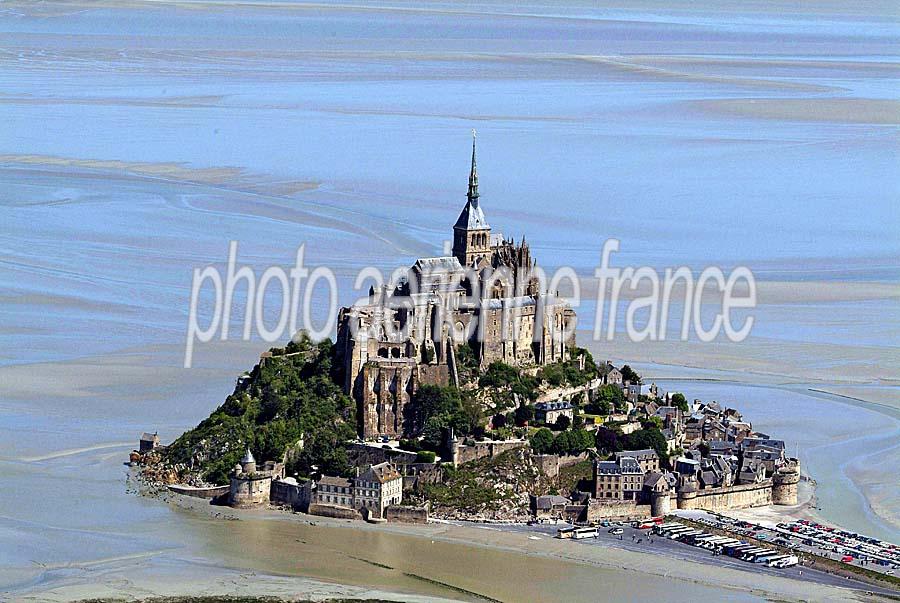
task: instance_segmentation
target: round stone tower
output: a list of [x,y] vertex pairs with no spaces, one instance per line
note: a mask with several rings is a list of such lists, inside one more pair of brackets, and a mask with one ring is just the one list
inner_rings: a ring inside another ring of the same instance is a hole
[[686,479],[677,491],[677,508],[687,510],[695,508],[697,492],[697,486],[694,479]]
[[249,448],[247,448],[246,452],[240,462],[242,473],[247,474],[254,473],[256,470],[256,462]]
[[772,500],[774,505],[781,505],[792,506],[798,504],[798,486],[800,479],[800,464],[798,459],[789,459],[789,461],[777,470],[772,477],[773,485]]
[[671,493],[668,488],[664,491],[655,491],[651,493],[651,517],[663,517],[669,514],[671,510]]

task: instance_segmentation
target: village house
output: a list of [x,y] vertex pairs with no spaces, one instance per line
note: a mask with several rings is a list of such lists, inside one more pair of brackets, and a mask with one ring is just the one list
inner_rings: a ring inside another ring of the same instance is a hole
[[328,505],[349,508],[353,508],[353,487],[350,479],[336,476],[323,476],[315,482],[314,497],[314,503],[320,505]]
[[644,472],[636,459],[627,456],[623,456],[614,461],[595,461],[593,468],[593,474],[594,498],[609,501],[615,500],[622,501],[638,500],[640,492],[643,488],[643,478]]
[[386,462],[370,466],[366,471],[353,478],[353,507],[365,513],[367,517],[383,518],[386,507],[393,505],[399,505],[402,501],[403,479],[401,474],[393,464]]
[[384,518],[386,507],[401,504],[403,492],[403,476],[392,463],[384,462],[369,467],[352,478],[329,476],[322,476],[316,483],[314,494],[314,504],[353,509],[360,512],[365,519]]
[[608,359],[605,364],[599,368],[604,384],[611,385],[617,385],[622,388],[624,381],[623,375],[620,370],[614,366]]
[[574,417],[574,409],[571,403],[567,401],[560,402],[542,402],[534,405],[536,422],[551,425],[555,424],[559,418],[563,416],[572,421]]
[[658,455],[654,449],[643,449],[641,450],[633,450],[617,452],[615,454],[616,462],[625,457],[631,457],[637,461],[643,472],[657,471],[660,467],[660,460]]
[[160,439],[157,433],[149,434],[151,433],[144,432],[141,436],[139,443],[139,452],[142,454],[152,451],[160,445]]
[[536,518],[540,519],[545,518],[560,518],[565,515],[566,507],[572,504],[571,500],[565,497],[557,495],[543,495],[541,496],[532,497],[532,510]]

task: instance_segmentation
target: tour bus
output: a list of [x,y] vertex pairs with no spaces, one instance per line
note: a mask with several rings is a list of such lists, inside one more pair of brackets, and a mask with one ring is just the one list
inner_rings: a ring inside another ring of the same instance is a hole
[[675,539],[678,535],[694,531],[693,528],[686,526],[681,526],[667,531],[664,535],[670,539]]
[[686,540],[693,546],[698,546],[702,547],[705,543],[715,538],[715,536],[707,533],[703,533],[692,537]]
[[681,533],[675,538],[680,541],[688,543],[697,538],[708,535],[707,533],[701,530],[693,530],[686,532]]
[[672,530],[677,528],[684,527],[681,523],[674,522],[659,525],[653,530],[655,534],[661,535],[665,535]]
[[699,544],[702,548],[712,550],[714,549],[736,541],[730,538],[721,536],[715,536],[711,538],[706,539]]
[[777,560],[769,560],[769,566],[779,568],[793,567],[799,563],[799,558],[795,555],[787,555],[785,558]]
[[669,522],[657,525],[653,530],[655,534],[660,534],[667,530],[677,527],[681,526],[682,524],[675,522]]
[[575,529],[572,537],[575,539],[598,538],[599,534],[599,529],[595,527],[581,527]]
[[770,560],[782,556],[782,553],[775,551],[769,551],[771,552],[759,555],[754,558],[754,563],[766,563]]
[[564,539],[572,538],[574,534],[575,528],[573,527],[569,527],[563,528],[558,529],[557,534],[557,538]]
[[771,549],[755,547],[742,552],[740,559],[746,561],[752,561],[755,555],[764,553],[769,551]]
[[751,550],[756,547],[752,545],[744,543],[733,547],[726,548],[725,553],[729,556],[740,559],[744,552]]
[[731,546],[725,547],[724,552],[729,555],[739,557],[745,551],[755,548],[754,545],[744,542]]
[[781,567],[780,563],[787,560],[792,556],[783,554],[778,554],[768,558],[763,562],[769,567]]
[[775,553],[771,549],[763,548],[758,548],[758,549],[751,551],[746,552],[742,558],[746,561],[755,563],[760,556],[764,556],[769,555]]
[[778,554],[777,552],[770,549],[762,549],[749,555],[745,554],[748,558],[747,560],[753,563],[759,563],[760,559],[770,557]]

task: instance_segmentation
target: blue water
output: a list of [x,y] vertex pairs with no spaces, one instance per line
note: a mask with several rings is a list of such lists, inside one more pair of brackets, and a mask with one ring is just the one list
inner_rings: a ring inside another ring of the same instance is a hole
[[[835,383],[854,379],[859,369],[830,346],[879,363],[882,382],[862,383],[881,394],[900,379],[898,294],[848,295],[867,285],[900,281],[898,19],[894,5],[753,8],[737,2],[674,7],[659,3],[605,8],[582,2],[535,4],[497,2],[471,7],[448,3],[395,3],[352,8],[340,5],[121,7],[12,1],[0,5],[0,470],[0,564],[31,573],[34,563],[61,563],[133,554],[151,546],[125,535],[132,519],[179,527],[182,518],[125,493],[120,463],[128,445],[34,462],[40,454],[132,441],[144,429],[158,428],[167,440],[209,414],[266,344],[230,342],[198,352],[198,369],[181,369],[192,269],[225,262],[229,240],[239,241],[241,261],[258,269],[291,265],[297,244],[307,243],[308,263],[335,269],[342,304],[359,296],[349,288],[357,269],[372,264],[388,268],[439,253],[464,200],[471,129],[478,129],[480,187],[484,209],[495,230],[530,241],[534,254],[545,266],[569,265],[590,276],[606,237],[623,241],[616,265],[751,267],[761,280],[847,285],[834,298],[812,299],[799,287],[796,298],[760,308],[755,341],[828,346],[803,361],[832,370]],[[828,463],[810,456],[807,468],[823,483],[824,510],[867,530],[896,535],[897,526],[873,515],[864,496],[880,484],[849,470],[829,481]],[[872,431],[867,447],[884,450],[897,433],[896,420],[873,411],[856,411],[827,402],[809,432],[855,420]],[[802,397],[803,413],[779,413],[797,392],[774,389],[737,396],[762,416],[791,418],[771,426],[792,435],[822,399]],[[115,536],[84,537],[83,546],[53,547],[54,534],[77,515],[83,529]],[[91,480],[71,483],[64,500],[46,505],[65,476],[87,470]],[[869,449],[823,448],[823,459],[861,460]],[[783,103],[807,102],[808,114],[784,113]],[[881,487],[895,483],[895,472],[884,470]],[[153,548],[172,545],[154,530]],[[202,173],[202,168],[233,168],[229,173]]]

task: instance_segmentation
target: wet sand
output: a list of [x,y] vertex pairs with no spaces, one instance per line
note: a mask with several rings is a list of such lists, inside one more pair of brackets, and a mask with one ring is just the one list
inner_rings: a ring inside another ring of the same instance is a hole
[[[188,594],[201,593],[322,595],[375,596],[379,588],[446,596],[454,600],[521,600],[526,587],[529,601],[594,600],[602,583],[603,600],[644,600],[648,592],[672,601],[694,601],[705,595],[734,601],[803,600],[839,601],[854,598],[852,591],[729,569],[682,562],[676,559],[632,552],[613,547],[581,546],[540,535],[503,531],[489,526],[403,525],[377,526],[274,512],[225,510],[224,514],[241,518],[237,521],[213,520],[202,527],[201,550],[204,557],[223,567],[238,567],[242,570],[205,572],[203,566],[191,565],[189,571],[157,563],[151,568],[131,568],[128,579],[121,578],[114,562],[96,572],[103,577],[96,586],[57,586],[38,595],[44,600],[66,600],[77,594],[93,596],[133,596],[148,586],[155,592]],[[208,505],[199,505],[189,499],[179,498],[174,503],[182,512],[200,516],[210,512]],[[361,581],[371,588],[364,592],[353,586],[339,587],[292,576],[310,574],[352,585]],[[167,585],[162,590],[149,584],[165,576]],[[641,580],[641,596],[636,598],[632,581]],[[421,595],[401,599],[419,601]]]

